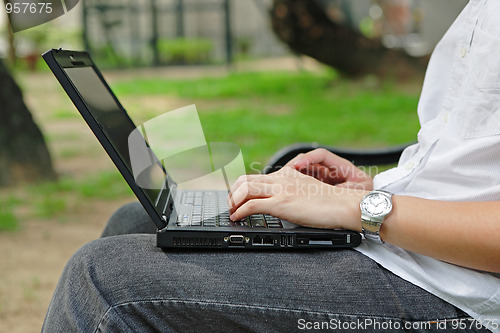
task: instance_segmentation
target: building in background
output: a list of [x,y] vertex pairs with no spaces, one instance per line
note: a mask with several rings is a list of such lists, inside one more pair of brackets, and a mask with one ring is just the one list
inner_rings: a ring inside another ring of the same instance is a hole
[[181,64],[230,62],[236,57],[260,57],[286,54],[287,50],[277,39],[271,29],[268,12],[272,0],[112,0],[106,1],[86,0],[82,5],[84,35],[86,47],[98,55],[105,55],[115,62],[130,62],[146,65]]

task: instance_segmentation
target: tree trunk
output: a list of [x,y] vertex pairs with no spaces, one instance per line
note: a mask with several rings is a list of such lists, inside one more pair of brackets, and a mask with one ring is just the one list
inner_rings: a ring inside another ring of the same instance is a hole
[[23,100],[22,92],[11,76],[3,62],[0,61],[0,173],[0,186],[4,186],[13,185],[22,181],[33,181],[51,179],[55,179],[55,174],[49,153],[42,134],[31,115]]
[[384,47],[380,39],[370,39],[348,26],[339,24],[331,20],[316,0],[274,0],[271,15],[273,29],[278,36],[282,40],[296,53],[307,55],[327,65],[334,67],[346,76],[357,77],[372,74],[379,76],[388,76],[406,77],[415,74],[422,74],[425,70],[428,58],[417,58],[411,57],[402,51]]

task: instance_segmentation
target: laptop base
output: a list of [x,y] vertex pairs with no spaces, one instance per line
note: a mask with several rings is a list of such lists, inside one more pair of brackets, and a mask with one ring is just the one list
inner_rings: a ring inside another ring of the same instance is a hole
[[296,229],[288,231],[284,230],[279,231],[259,232],[252,231],[251,228],[231,228],[231,231],[225,230],[211,230],[208,232],[197,230],[190,230],[189,227],[178,230],[166,228],[162,230],[157,230],[157,246],[163,248],[183,248],[204,249],[208,248],[217,249],[230,249],[285,250],[311,248],[344,248],[355,247],[359,245],[361,241],[361,234],[354,232],[350,233],[345,231],[339,232],[313,232],[314,229],[307,229],[307,233],[300,233]]

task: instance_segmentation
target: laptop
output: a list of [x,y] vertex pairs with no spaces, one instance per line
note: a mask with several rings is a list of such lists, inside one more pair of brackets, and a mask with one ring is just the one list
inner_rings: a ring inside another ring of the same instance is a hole
[[[157,246],[161,248],[226,249],[266,249],[285,250],[314,248],[327,249],[355,247],[361,243],[361,235],[355,231],[319,229],[303,227],[270,215],[256,214],[236,222],[230,221],[227,203],[228,190],[202,190],[180,189],[167,171],[164,164],[152,151],[147,152],[157,161],[156,166],[165,180],[157,189],[140,186],[134,176],[129,147],[129,135],[137,128],[108,85],[103,76],[87,52],[53,49],[43,53],[43,58],[136,196],[156,226]],[[147,139],[142,137],[144,147],[148,147]]]

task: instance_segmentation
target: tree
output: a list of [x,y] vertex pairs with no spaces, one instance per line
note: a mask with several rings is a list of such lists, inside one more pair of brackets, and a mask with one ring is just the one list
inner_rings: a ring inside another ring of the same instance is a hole
[[428,58],[414,58],[401,51],[384,47],[380,39],[370,39],[347,25],[343,25],[331,20],[317,0],[274,0],[271,12],[272,27],[278,37],[288,45],[294,52],[307,55],[335,68],[345,75],[355,77],[371,74],[382,76],[390,75],[409,76],[418,73],[423,73],[427,64]]
[[0,186],[12,185],[24,181],[33,181],[40,180],[55,179],[55,173],[52,164],[50,155],[41,132],[33,119],[31,114],[24,102],[22,92],[8,71],[4,63],[0,61],[0,111]]

